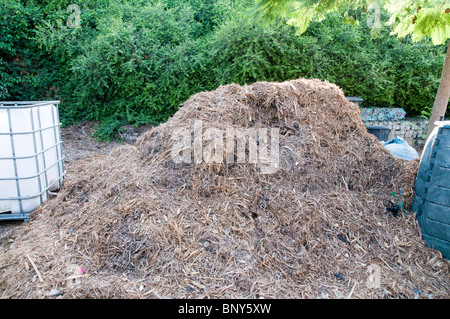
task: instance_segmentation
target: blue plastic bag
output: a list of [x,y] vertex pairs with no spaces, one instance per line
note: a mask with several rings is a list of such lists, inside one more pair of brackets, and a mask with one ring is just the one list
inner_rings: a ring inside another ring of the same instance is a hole
[[386,149],[387,149],[395,156],[408,161],[413,160],[419,158],[419,155],[417,151],[412,147],[403,139],[400,137],[395,137],[395,138],[391,140],[386,142],[382,142],[382,143]]

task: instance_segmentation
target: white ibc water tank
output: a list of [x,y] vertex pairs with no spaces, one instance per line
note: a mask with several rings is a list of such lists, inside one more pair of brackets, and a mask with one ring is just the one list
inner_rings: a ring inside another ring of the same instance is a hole
[[28,219],[28,214],[49,198],[49,193],[59,189],[65,174],[64,170],[58,106],[59,101],[47,101],[43,102],[0,102],[0,219]]

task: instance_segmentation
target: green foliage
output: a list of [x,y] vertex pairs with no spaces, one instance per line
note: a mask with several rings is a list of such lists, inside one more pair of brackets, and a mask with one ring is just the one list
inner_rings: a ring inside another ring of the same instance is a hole
[[410,34],[413,41],[419,41],[426,37],[430,37],[435,45],[444,44],[450,37],[450,3],[446,0],[416,0],[412,1],[394,0],[390,0],[386,5],[387,10],[391,13],[391,17],[389,21],[394,27],[393,33],[398,35],[401,39]]
[[[437,89],[445,53],[443,47],[434,47],[430,42],[425,40],[414,44],[408,39],[400,40],[390,35],[390,29],[386,26],[379,29],[374,39],[367,22],[368,15],[360,11],[350,11],[343,17],[348,19],[348,23],[342,23],[343,16],[336,14],[329,14],[323,21],[311,23],[306,31],[300,36],[296,36],[296,28],[283,24],[258,24],[244,14],[236,17],[222,26],[216,33],[213,44],[213,59],[215,63],[215,76],[221,84],[235,82],[240,84],[249,83],[259,80],[278,81],[301,77],[322,79],[335,83],[341,87],[347,96],[360,96],[364,98],[363,106],[401,107],[405,109],[409,116],[418,116],[423,111],[430,112]],[[381,19],[387,20],[387,16],[382,14]]]
[[[329,37],[322,37],[323,47],[327,48],[327,57],[332,57],[326,67],[326,79],[337,84],[342,87],[347,95],[357,95],[364,98],[363,106],[403,107],[410,116],[417,116],[421,109],[431,109],[438,86],[445,54],[442,47],[435,48],[428,40],[413,44],[409,39],[400,40],[390,35],[390,30],[386,25],[380,28],[375,39],[370,35],[366,14],[356,11],[351,13],[361,22],[353,26],[346,24],[339,24],[336,15],[329,16],[322,23],[314,23],[306,33],[314,32],[317,37],[326,33]],[[382,14],[381,19],[387,19]]]
[[[298,28],[282,23],[269,23],[256,18],[252,0],[89,0],[79,1],[79,27],[71,27],[67,22],[75,13],[67,8],[73,0],[1,0],[0,8],[0,100],[30,100],[61,99],[60,114],[63,125],[85,120],[99,121],[96,138],[107,141],[120,139],[121,126],[128,124],[161,123],[177,111],[181,103],[197,92],[215,89],[219,85],[233,83],[243,84],[258,81],[282,81],[301,77],[328,80],[342,87],[346,95],[363,96],[365,106],[388,106],[403,107],[411,117],[429,114],[438,85],[445,52],[443,46],[434,47],[428,39],[413,43],[408,35],[402,41],[389,35],[391,31],[385,22],[381,28],[370,28],[366,20],[371,17],[363,10],[329,14],[324,21],[312,21],[302,35],[298,36]],[[321,0],[309,0],[322,7],[323,17],[330,8]],[[387,23],[388,17],[382,11],[382,20]]]
[[[399,201],[397,200],[397,196],[395,192],[392,192],[393,199],[390,203],[390,205],[389,209],[393,214],[396,218],[398,215],[398,213],[403,213],[403,214],[406,218],[407,212],[404,207],[404,201]],[[402,191],[400,189],[400,195],[403,195]]]
[[19,2],[12,0],[3,0],[0,4],[0,100],[8,100],[14,97],[21,99],[25,99],[30,96],[33,96],[33,87],[32,78],[37,75],[39,56],[35,55],[35,46],[31,39],[33,35],[32,31],[40,15],[40,10],[34,7],[30,8],[24,6]]
[[99,21],[97,34],[79,56],[73,61],[72,68],[74,79],[74,95],[77,99],[79,115],[88,114],[88,120],[102,120],[110,118],[125,117],[129,123],[154,121],[159,122],[164,121],[177,110],[180,103],[207,85],[204,54],[201,50],[201,41],[192,36],[198,30],[192,9],[184,6],[169,7],[166,3],[159,2],[153,5],[135,6],[131,3],[116,5],[113,12],[108,13]]
[[[315,68],[313,62],[320,63],[320,48],[317,44],[317,40],[311,37],[295,37],[295,28],[284,25],[277,27],[255,23],[254,19],[243,15],[238,15],[232,20],[222,26],[215,35],[211,43],[211,51],[214,64],[215,77],[220,84],[235,83],[243,84],[258,81],[280,81],[295,78],[301,75],[311,75]],[[302,58],[306,63],[300,62]]]
[[108,142],[114,141],[121,142],[124,140],[120,134],[123,130],[123,126],[127,124],[127,122],[125,119],[115,118],[108,118],[104,120],[98,125],[94,134],[98,141],[104,141]]
[[[430,37],[435,45],[440,45],[445,43],[450,37],[450,6],[447,0],[412,0],[408,1],[402,0],[325,0],[258,0],[258,8],[266,18],[273,19],[281,17],[289,24],[296,26],[300,34],[306,31],[309,24],[313,21],[318,21],[324,18],[327,14],[334,13],[340,14],[353,10],[362,9],[366,11],[370,8],[376,8],[376,10],[385,9],[390,14],[389,24],[393,26],[393,34],[397,34],[401,39],[409,34],[414,42],[422,40],[425,37]],[[357,21],[349,17],[349,22],[353,23]]]

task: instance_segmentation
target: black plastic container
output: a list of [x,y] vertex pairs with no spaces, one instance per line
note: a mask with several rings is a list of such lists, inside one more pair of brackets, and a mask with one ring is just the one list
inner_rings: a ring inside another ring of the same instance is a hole
[[428,138],[422,156],[415,184],[415,196],[412,204],[411,211],[417,213],[416,216],[422,231],[422,236],[428,246],[440,251],[445,259],[450,259],[450,121],[440,122]]
[[366,126],[367,131],[372,134],[376,136],[379,141],[388,141],[390,130],[390,128],[386,126],[383,126],[375,125],[373,126]]

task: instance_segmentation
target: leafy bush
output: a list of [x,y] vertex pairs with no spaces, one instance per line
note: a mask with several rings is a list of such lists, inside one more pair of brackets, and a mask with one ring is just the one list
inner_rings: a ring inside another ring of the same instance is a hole
[[84,52],[74,60],[72,69],[76,85],[74,95],[78,100],[80,114],[86,114],[88,120],[104,120],[110,118],[124,118],[130,123],[154,121],[159,122],[164,121],[177,110],[180,103],[199,90],[205,87],[207,82],[204,77],[204,59],[198,41],[192,37],[197,23],[189,7],[176,7],[170,8],[161,2],[156,4],[137,7],[127,3],[115,7],[116,12],[106,15],[99,23],[97,36],[84,48]]
[[322,57],[322,51],[315,38],[307,36],[297,37],[293,26],[281,25],[277,27],[256,23],[254,19],[244,14],[234,16],[234,19],[224,24],[217,32],[211,42],[211,59],[214,63],[215,77],[219,84],[225,84],[233,82],[241,84],[247,84],[257,81],[281,81],[313,74],[315,69],[314,62],[320,63]]
[[65,124],[94,119],[100,123],[96,135],[100,139],[110,140],[117,137],[117,133],[123,124],[160,123],[176,112],[181,103],[197,92],[211,90],[219,85],[233,83],[243,84],[258,81],[282,81],[301,77],[327,80],[340,86],[347,96],[355,95],[364,98],[363,106],[403,107],[409,116],[418,116],[430,112],[439,83],[445,52],[444,46],[435,47],[428,41],[413,43],[408,39],[400,40],[389,34],[390,30],[385,26],[374,35],[366,25],[366,16],[360,12],[350,12],[345,16],[335,14],[320,22],[311,23],[304,35],[297,36],[295,28],[282,24],[268,24],[260,21],[252,10],[253,0],[88,0],[80,1],[80,28],[69,28],[66,23],[72,13],[66,10],[72,0],[3,0],[0,4],[0,100],[26,100],[59,99],[61,120]]
[[[4,0],[0,2],[0,100],[23,99],[28,99],[36,95],[42,94],[42,90],[33,83],[34,77],[38,76],[39,63],[41,55],[36,52],[36,48],[32,39],[33,34],[32,31],[41,15],[39,8],[33,7],[26,7],[19,2],[11,0]],[[34,94],[33,88],[41,92]]]
[[417,116],[431,109],[439,83],[445,53],[443,47],[436,47],[426,40],[414,44],[408,39],[400,40],[390,35],[390,30],[386,26],[379,30],[377,37],[373,37],[366,22],[366,15],[359,13],[352,13],[359,16],[355,25],[342,22],[342,16],[335,14],[320,22],[312,23],[304,34],[296,37],[294,29],[285,25],[264,25],[257,23],[246,15],[236,16],[221,27],[215,35],[213,55],[216,77],[220,84],[235,82],[242,84],[259,80],[280,81],[301,77],[317,78],[335,83],[341,87],[347,96],[359,96],[364,99],[363,106],[403,107],[410,116]]
[[[346,24],[339,23],[340,17],[334,16],[328,21],[313,24],[306,34],[314,34],[321,39],[322,46],[327,49],[327,56],[332,57],[325,72],[327,80],[334,82],[343,88],[347,95],[357,95],[364,98],[363,106],[403,107],[409,116],[419,116],[422,110],[431,110],[439,84],[445,54],[443,46],[435,47],[429,40],[413,43],[409,38],[401,40],[390,34],[391,30],[385,24],[374,39],[367,26],[366,15],[362,14],[358,17],[359,24],[353,26]],[[382,22],[387,20],[387,16],[382,16]],[[323,34],[329,35],[323,38]]]

